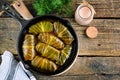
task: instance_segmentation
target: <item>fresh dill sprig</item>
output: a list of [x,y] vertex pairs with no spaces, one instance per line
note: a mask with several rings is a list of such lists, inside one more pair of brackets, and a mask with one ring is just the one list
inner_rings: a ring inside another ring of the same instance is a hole
[[58,13],[56,14],[59,14],[70,15],[72,11],[72,7],[71,3],[72,5],[72,0],[34,0],[33,6],[37,13],[37,15],[42,15],[55,13],[54,14]]

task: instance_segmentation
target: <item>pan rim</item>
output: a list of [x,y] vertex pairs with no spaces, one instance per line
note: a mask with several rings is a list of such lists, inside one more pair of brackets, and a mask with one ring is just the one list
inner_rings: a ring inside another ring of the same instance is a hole
[[[20,32],[18,39],[17,50],[18,48],[17,52],[18,50],[20,60],[21,60],[25,67],[26,67],[26,64],[24,60],[23,59],[22,53],[23,54],[21,50],[20,45],[22,45],[21,42],[21,37],[23,41],[23,38],[22,38],[24,34],[24,31],[28,28],[30,27],[28,25],[32,23],[30,22],[34,23],[35,20],[39,20],[41,18],[53,18],[51,19],[55,18],[59,20],[60,22],[66,26],[67,25],[67,29],[68,27],[70,32],[71,33],[75,40],[74,42],[75,44],[76,49],[75,47],[75,50],[73,58],[72,56],[73,59],[68,62],[70,63],[66,64],[68,65],[64,67],[66,68],[62,68],[63,70],[57,72],[51,73],[53,74],[49,74],[38,72],[38,73],[45,75],[59,75],[65,72],[70,69],[70,66],[71,68],[74,62],[75,62],[76,58],[78,55],[78,39],[76,33],[73,28],[71,24],[65,24],[66,23],[68,23],[68,21],[56,16],[52,15],[42,15],[44,16],[40,16],[36,17],[28,22],[25,26],[24,25]],[[37,72],[36,70],[32,69],[32,70]]]

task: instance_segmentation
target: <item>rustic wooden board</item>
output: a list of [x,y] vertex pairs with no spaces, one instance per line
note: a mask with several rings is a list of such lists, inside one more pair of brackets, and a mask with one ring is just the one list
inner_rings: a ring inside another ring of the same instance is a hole
[[72,68],[63,74],[62,75],[53,77],[54,76],[44,76],[39,74],[35,72],[33,72],[37,79],[40,80],[63,80],[61,79],[70,80],[119,80],[120,78],[120,57],[78,57],[75,64],[74,64]]
[[17,38],[20,30],[19,26],[20,26],[14,19],[6,18],[0,18],[0,47],[1,45],[0,54],[1,54],[6,50],[8,50],[15,54],[17,54],[17,48],[15,47],[17,47],[16,43],[17,45]]
[[[120,20],[119,19],[115,19],[109,20],[111,19],[94,19],[92,23],[89,26],[94,26],[98,28],[99,32],[98,37],[94,39],[90,39],[86,36],[85,31],[88,26],[82,26],[78,25],[74,20],[73,18],[64,18],[70,21],[73,27],[77,34],[79,41],[79,55],[82,56],[120,56],[120,41],[119,43],[120,37],[120,26],[119,26],[120,24]],[[17,54],[16,48],[18,33],[19,35],[20,29],[19,30],[20,24],[19,26],[18,22],[11,18],[0,18],[0,44],[1,48],[0,49],[0,53],[3,53],[5,49],[9,50],[15,54]]]
[[[58,76],[58,77],[61,76],[73,76],[88,75],[93,75],[97,74],[104,75],[109,75],[113,74],[111,75],[117,75],[115,74],[120,75],[120,57],[78,57],[76,60],[76,61],[72,67],[66,72]],[[41,76],[42,75],[36,72],[32,71],[35,75],[37,75]]]
[[59,76],[55,77],[43,76],[37,76],[37,80],[119,80],[120,79],[120,75],[79,75],[77,76]]
[[[90,25],[86,26],[81,26],[76,23],[74,19],[74,13],[76,9],[79,6],[75,3],[80,3],[83,1],[81,0],[73,0],[73,11],[72,16],[68,16],[60,15],[58,16],[67,17],[71,17],[73,18],[64,18],[68,20],[69,20],[77,34],[79,41],[79,54],[75,63],[71,68],[70,70],[59,76],[44,76],[32,71],[35,76],[37,79],[38,80],[120,80],[120,41],[119,43],[120,37],[120,0],[86,0],[92,4],[95,9],[97,14],[96,14],[94,18],[95,18]],[[2,54],[5,50],[9,50],[10,51],[14,54],[16,55],[17,53],[17,47],[16,49],[17,42],[17,38],[19,34],[20,30],[19,28],[20,26],[17,21],[5,15],[2,17],[7,17],[9,18],[4,18],[0,17],[0,54]],[[98,36],[94,39],[90,39],[85,35],[85,31],[88,26],[96,26],[99,32]],[[35,11],[32,6],[34,0],[23,0],[32,14],[35,16],[36,16]],[[3,0],[6,1],[11,2],[14,0]],[[0,61],[1,63],[1,58]]]
[[[78,80],[78,77],[81,80],[83,77],[83,80],[85,80],[89,78],[90,78],[90,80],[92,80],[92,79],[95,80],[100,77],[101,78],[100,80],[106,79],[108,80],[108,79],[112,80],[112,79],[116,80],[118,77],[118,80],[120,79],[120,57],[78,57],[76,60],[76,61],[72,67],[66,72],[58,76],[48,76],[42,75],[36,72],[32,71],[31,72],[36,76],[38,80],[45,79],[56,79],[54,80],[61,79],[59,80],[67,78],[71,80],[76,79],[74,80]],[[1,63],[1,58],[0,61]]]
[[[95,18],[120,18],[120,12],[119,14],[120,10],[120,0],[85,0],[88,1],[92,6],[93,4],[93,8],[94,7],[97,14],[96,13]],[[32,6],[32,5],[34,1],[35,0],[23,0],[28,8],[29,8],[30,12],[32,12],[32,13],[35,17],[35,11]],[[81,3],[83,1],[81,0],[73,0],[73,9],[72,16],[73,14],[72,18],[74,15],[74,13],[77,7],[78,7],[77,3]],[[10,2],[14,0],[6,0],[4,1],[9,1]],[[63,15],[58,15],[61,16],[65,16]],[[67,15],[66,17],[68,17]]]
[[[120,25],[119,27],[120,20],[118,19],[94,19],[90,25],[86,26],[81,26],[76,23],[72,17],[71,19],[65,18],[70,21],[73,27],[77,34],[79,41],[79,55],[84,56],[82,55],[93,56],[119,56],[120,54],[120,47],[119,43],[120,37],[119,38],[120,32]],[[98,29],[99,33],[97,37],[94,39],[90,39],[86,36],[85,31],[88,26],[94,26]]]
[[37,80],[120,80],[120,75],[100,75],[94,74],[96,75],[84,75],[70,76],[58,76],[54,77],[46,76],[40,76],[36,75]]
[[63,77],[65,75],[69,76],[68,75],[70,76],[73,75],[78,75],[93,74],[120,74],[120,57],[78,57],[75,63],[71,68],[70,70],[63,74],[62,73]]

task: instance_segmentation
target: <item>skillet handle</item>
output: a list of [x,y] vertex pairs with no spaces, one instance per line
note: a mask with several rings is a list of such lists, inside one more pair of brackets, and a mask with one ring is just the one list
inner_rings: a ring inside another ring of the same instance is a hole
[[[7,14],[18,21],[21,25],[21,29],[22,28],[30,21],[25,20],[16,12],[12,6],[10,6],[10,3],[9,5],[6,1],[2,6],[2,8],[6,14]],[[8,7],[8,9],[5,8]]]
[[15,0],[13,6],[18,13],[26,20],[34,19],[33,18],[33,16],[32,15],[24,3],[23,0]]

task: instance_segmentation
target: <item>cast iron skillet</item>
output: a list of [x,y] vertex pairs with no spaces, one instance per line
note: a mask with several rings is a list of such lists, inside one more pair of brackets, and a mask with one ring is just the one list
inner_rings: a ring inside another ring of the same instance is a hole
[[[78,40],[75,32],[72,27],[68,21],[58,17],[51,15],[47,15],[36,17],[33,19],[29,21],[26,21],[19,16],[15,11],[9,4],[5,3],[2,7],[2,8],[5,12],[6,13],[17,20],[21,25],[21,29],[18,39],[17,47],[20,59],[24,65],[26,69],[32,70],[37,72],[41,74],[48,75],[56,75],[61,74],[68,70],[72,65],[77,57],[78,47]],[[25,62],[24,58],[23,57],[22,46],[24,38],[24,37],[30,26],[38,22],[39,21],[45,20],[48,19],[58,21],[60,22],[67,27],[70,32],[74,38],[74,40],[72,44],[72,51],[70,56],[62,67],[61,67],[54,72],[48,73],[43,72],[39,72],[33,67],[31,67],[33,66],[28,63],[30,62]],[[8,10],[4,9],[7,7],[10,9]]]

